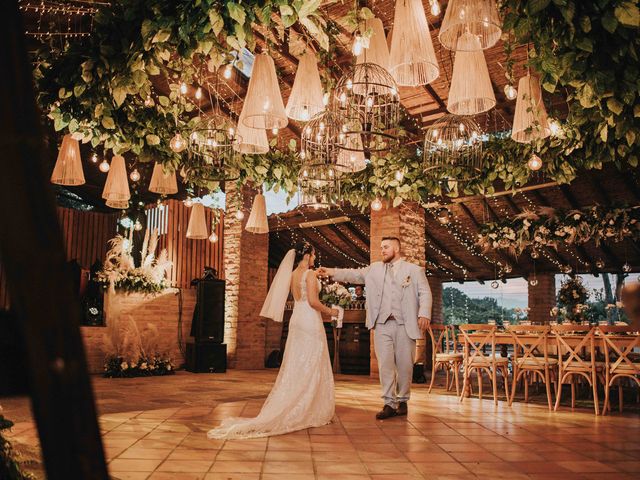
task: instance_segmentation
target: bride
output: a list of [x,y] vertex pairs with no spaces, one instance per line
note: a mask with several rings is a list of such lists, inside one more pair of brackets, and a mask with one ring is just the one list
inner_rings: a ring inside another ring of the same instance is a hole
[[330,423],[334,415],[335,404],[333,375],[328,352],[326,336],[321,317],[321,313],[338,317],[339,309],[326,307],[319,300],[320,283],[316,272],[312,269],[316,256],[314,246],[304,243],[287,252],[272,283],[260,315],[281,322],[283,318],[286,301],[290,290],[295,302],[290,322],[283,360],[275,383],[258,416],[254,418],[229,418],[207,433],[209,438],[222,439],[262,437],[278,435]]

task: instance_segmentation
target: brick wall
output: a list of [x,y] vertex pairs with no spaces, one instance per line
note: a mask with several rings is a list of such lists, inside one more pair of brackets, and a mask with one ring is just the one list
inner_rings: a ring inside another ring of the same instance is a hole
[[[178,325],[180,301],[177,289],[167,289],[164,293],[154,296],[148,296],[141,294],[106,294],[104,303],[106,324],[109,325],[121,315],[131,315],[140,330],[144,329],[150,322],[158,328],[161,338],[170,344],[171,357],[178,368],[185,363],[181,353],[178,336]],[[82,326],[81,331],[84,341],[86,355],[90,373],[102,373],[105,355],[103,337],[107,330],[103,327],[94,327]],[[196,289],[182,289],[182,349],[189,335],[196,298]]]
[[227,212],[224,219],[224,268],[226,284],[225,307],[225,341],[228,346],[228,364],[229,368],[250,369],[264,368],[266,333],[266,320],[258,316],[267,291],[268,265],[268,234],[253,234],[244,230],[256,191],[247,186],[242,187],[242,194],[245,217],[242,221],[236,218],[236,199],[239,193],[234,182],[226,182]]
[[550,311],[556,304],[555,277],[554,273],[539,273],[536,277],[538,281],[537,286],[528,285],[528,305],[530,309],[529,314],[529,319],[533,322],[538,322],[547,323],[551,320]]

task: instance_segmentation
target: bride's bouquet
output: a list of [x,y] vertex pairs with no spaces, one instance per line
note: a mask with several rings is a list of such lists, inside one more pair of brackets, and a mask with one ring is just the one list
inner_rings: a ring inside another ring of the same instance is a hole
[[344,308],[350,306],[352,299],[351,293],[342,285],[338,283],[331,283],[333,284],[323,285],[319,296],[321,302],[333,308],[336,308],[341,311],[337,319],[332,318],[332,323],[338,328],[342,327],[343,312]]

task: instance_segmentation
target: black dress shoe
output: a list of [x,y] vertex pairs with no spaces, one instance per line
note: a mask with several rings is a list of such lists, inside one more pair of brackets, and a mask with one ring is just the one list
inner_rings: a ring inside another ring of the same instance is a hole
[[395,409],[388,405],[385,405],[381,411],[376,414],[376,419],[381,420],[382,420],[393,417],[397,415],[397,413]]
[[396,415],[401,416],[406,416],[408,412],[407,402],[400,402],[396,411]]

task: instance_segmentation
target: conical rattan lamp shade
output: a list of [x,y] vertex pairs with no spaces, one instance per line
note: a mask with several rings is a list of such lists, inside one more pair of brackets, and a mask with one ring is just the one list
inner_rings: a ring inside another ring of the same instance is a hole
[[459,44],[460,37],[466,33],[470,33],[478,38],[479,49],[486,49],[496,44],[502,35],[501,23],[495,1],[491,0],[450,0],[445,13],[438,36],[441,43],[446,49],[459,51],[463,49],[468,52],[470,47],[475,49],[475,45]]
[[207,239],[209,235],[207,229],[207,224],[205,216],[204,206],[200,203],[195,203],[192,205],[186,236],[187,238],[197,240]]
[[372,29],[372,35],[369,41],[369,47],[362,52],[357,58],[357,63],[371,63],[376,64],[386,69],[389,69],[389,49],[386,38],[382,21],[379,18],[375,17],[365,21],[365,29]]
[[149,186],[149,191],[152,192],[162,194],[174,194],[178,192],[177,181],[176,175],[174,170],[170,171],[165,171],[161,163],[155,163]]
[[293,85],[286,107],[286,113],[288,117],[294,120],[305,122],[317,114],[324,110],[323,95],[322,86],[315,56],[311,51],[307,50],[307,52],[300,58]]
[[85,183],[79,145],[78,141],[68,134],[63,137],[63,140],[51,178],[51,183],[67,186],[81,185]]
[[113,208],[127,208],[130,194],[126,169],[125,161],[123,157],[119,155],[115,155],[112,160],[103,191],[102,198],[106,199],[106,204]]
[[478,37],[470,33],[464,33],[460,38],[458,43],[461,47],[456,52],[450,89],[448,97],[447,108],[449,112],[458,115],[475,115],[489,110],[496,105],[496,100],[483,51],[479,48],[480,44]]
[[268,54],[264,53],[255,57],[253,67],[243,108],[245,114],[243,122],[247,127],[265,129],[282,128],[286,127],[288,121],[278,83],[273,59]]
[[389,70],[399,86],[414,86],[423,85],[431,82],[439,76],[439,69],[424,9],[421,0],[396,0],[394,22],[390,52],[390,59]]
[[267,218],[265,197],[261,194],[257,194],[254,199],[250,215],[247,222],[245,229],[252,233],[258,233],[260,234],[269,232],[268,220]]
[[246,102],[239,117],[237,128],[237,135],[240,139],[238,142],[233,144],[233,148],[236,152],[244,154],[263,154],[269,152],[269,144],[266,132],[264,129],[257,129],[246,126],[244,122]]
[[528,143],[534,140],[544,138],[550,135],[547,113],[542,99],[542,95],[539,80],[538,78],[528,75],[519,79],[517,99],[512,130],[512,139],[517,142],[524,143]]

